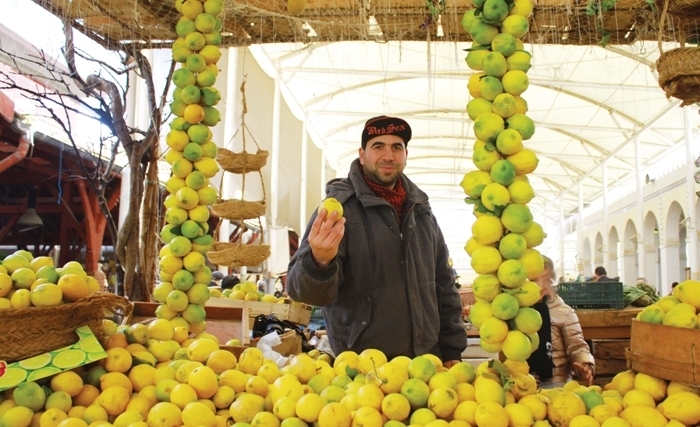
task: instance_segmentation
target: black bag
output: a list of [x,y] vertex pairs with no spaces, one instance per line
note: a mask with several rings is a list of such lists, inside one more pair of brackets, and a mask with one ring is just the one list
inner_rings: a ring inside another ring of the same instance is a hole
[[253,338],[259,338],[272,332],[277,332],[277,334],[281,336],[286,330],[293,330],[302,338],[302,352],[307,352],[314,349],[314,347],[308,343],[306,337],[299,326],[287,320],[281,320],[273,313],[268,315],[262,314],[255,317],[252,332]]

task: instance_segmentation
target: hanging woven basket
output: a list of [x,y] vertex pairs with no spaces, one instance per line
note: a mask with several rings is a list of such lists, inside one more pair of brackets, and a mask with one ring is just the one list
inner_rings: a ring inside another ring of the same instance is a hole
[[255,266],[260,264],[270,256],[270,245],[246,245],[238,243],[215,242],[211,250],[207,252],[207,256],[212,263],[235,268],[243,266]]
[[659,77],[659,85],[665,91],[667,98],[674,97],[683,101],[681,107],[695,103],[700,102],[700,48],[692,47],[681,47],[662,53],[656,62],[656,66]]
[[224,148],[220,148],[217,153],[216,160],[223,169],[229,172],[239,174],[244,174],[248,172],[260,171],[266,164],[269,152],[265,150],[258,150],[257,153],[253,154],[244,151],[239,154]]
[[230,200],[223,200],[213,204],[211,208],[213,213],[221,218],[231,220],[240,220],[253,219],[265,215],[266,207],[265,201],[246,201],[235,199]]
[[[667,12],[673,16],[686,19],[691,18],[700,17],[700,0],[668,0],[668,7]],[[664,6],[665,0],[656,0],[655,3],[659,10],[663,10]]]

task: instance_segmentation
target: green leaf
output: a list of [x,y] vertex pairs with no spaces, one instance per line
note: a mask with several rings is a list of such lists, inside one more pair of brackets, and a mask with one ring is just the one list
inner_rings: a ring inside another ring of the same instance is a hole
[[471,205],[475,205],[482,202],[479,201],[481,200],[479,199],[475,199],[468,197],[467,196],[464,200],[466,204]]
[[514,382],[511,380],[510,375],[509,369],[505,366],[498,360],[492,359],[489,363],[489,368],[494,369],[499,373],[501,382],[503,385],[503,390],[508,391],[514,386]]
[[500,217],[502,213],[506,206],[494,206],[494,208],[493,212],[495,216]]
[[485,144],[485,149],[490,152],[496,150],[496,146],[493,142],[489,141],[488,140]]

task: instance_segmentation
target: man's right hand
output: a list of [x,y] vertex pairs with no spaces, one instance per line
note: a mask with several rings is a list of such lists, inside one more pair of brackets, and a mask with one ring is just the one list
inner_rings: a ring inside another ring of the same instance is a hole
[[318,214],[312,225],[309,233],[308,240],[313,259],[318,267],[323,268],[327,268],[336,256],[338,252],[339,245],[344,234],[345,229],[344,225],[347,220],[343,217],[338,220],[338,213],[334,211],[328,219],[328,210],[322,209]]

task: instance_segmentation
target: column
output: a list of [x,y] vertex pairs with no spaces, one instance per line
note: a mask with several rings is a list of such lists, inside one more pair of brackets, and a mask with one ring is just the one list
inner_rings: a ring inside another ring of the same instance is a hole
[[[646,274],[646,252],[644,243],[645,239],[644,214],[644,174],[642,168],[642,163],[641,142],[640,135],[635,136],[635,155],[636,177],[636,203],[637,205],[635,222],[637,235],[636,239],[637,263],[637,277],[645,277],[648,281],[653,279]],[[651,240],[654,236],[645,236]]]
[[327,181],[326,172],[326,156],[325,143],[321,150],[321,177],[320,188],[321,200],[326,199],[326,185]]
[[578,184],[578,204],[577,227],[577,257],[576,274],[585,274],[584,261],[587,258],[584,254],[584,242],[585,238],[584,231],[584,224],[583,213],[584,209],[583,190],[583,180],[580,180]]
[[687,204],[685,209],[686,213],[686,222],[687,250],[688,266],[690,269],[692,279],[696,279],[700,278],[697,244],[698,246],[698,237],[696,228],[695,207],[695,203],[696,195],[694,189],[694,165],[692,145],[692,129],[693,125],[689,109],[683,108],[684,118],[684,126],[686,154],[686,164],[685,168],[686,174],[686,192]]
[[564,198],[562,193],[559,202],[559,250],[560,276],[565,280],[566,276],[565,271],[565,255],[564,246],[565,234],[564,211],[563,204]]
[[279,201],[277,196],[279,193],[279,176],[280,155],[281,101],[281,90],[282,78],[280,73],[275,76],[274,83],[273,112],[272,121],[272,143],[270,156],[271,160],[270,179],[270,193],[268,199],[270,203],[269,231],[268,232],[271,251],[271,255],[267,265],[269,270],[271,266],[275,266],[279,263],[277,257],[281,250],[281,245],[287,246],[287,242],[282,240],[278,228],[277,220],[279,205]]
[[306,118],[302,122],[301,160],[300,205],[300,221],[298,235],[299,233],[300,238],[304,235],[306,226],[308,221],[307,213],[308,177],[308,133],[307,129],[308,119]]
[[[220,74],[226,76],[225,83],[226,81],[225,91],[222,95],[223,113],[223,139],[217,142],[219,146],[235,151],[232,142],[237,129],[241,126],[240,119],[237,115],[238,107],[239,103],[237,98],[238,82],[237,76],[238,74],[238,48],[229,48],[224,51],[225,59],[220,62],[222,68]],[[229,173],[222,173],[221,193],[219,198],[226,200],[235,198],[235,190],[240,187],[240,176]],[[231,233],[230,220],[223,219],[218,230],[218,236],[214,236],[218,241],[225,242],[229,242]],[[228,268],[220,266],[220,270],[228,275]],[[217,82],[222,79],[217,79]]]
[[660,248],[661,277],[660,282],[657,286],[661,295],[667,295],[670,291],[672,282],[676,281],[680,281],[680,255],[679,244],[677,241],[668,243]]
[[610,268],[609,249],[609,233],[610,231],[608,219],[609,214],[608,197],[607,198],[608,190],[607,163],[606,160],[601,164],[602,174],[603,211],[602,224],[602,233],[603,246],[601,251],[602,255],[603,265],[606,269],[606,270]]

